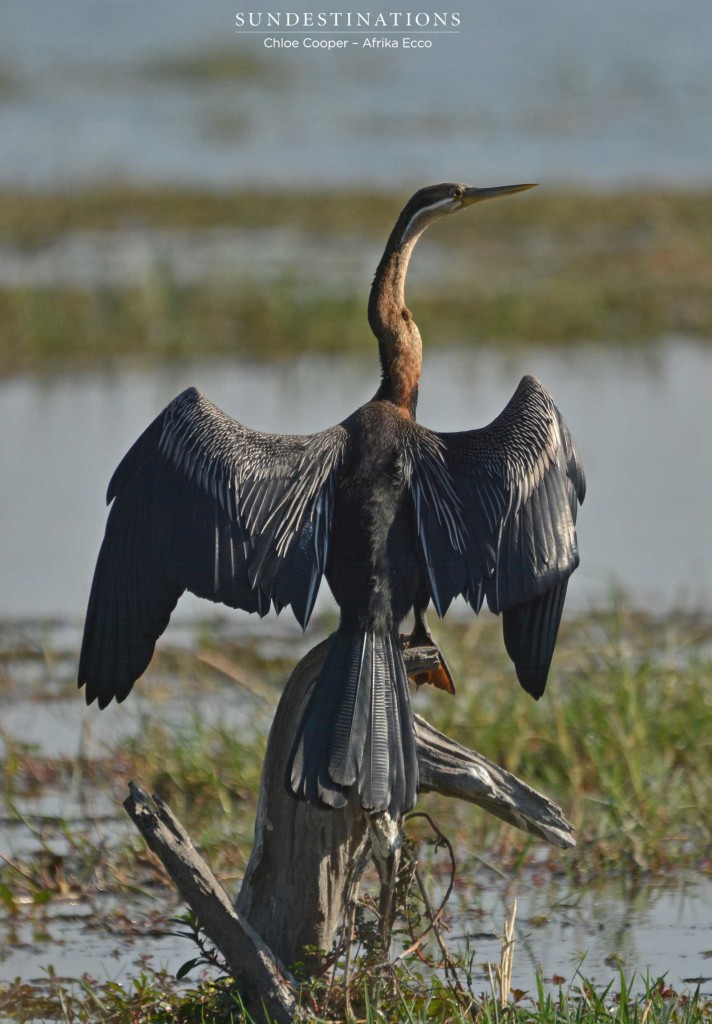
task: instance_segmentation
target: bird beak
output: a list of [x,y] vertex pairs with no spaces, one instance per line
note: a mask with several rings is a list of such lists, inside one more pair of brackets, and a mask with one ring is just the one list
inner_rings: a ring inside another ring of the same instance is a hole
[[536,182],[532,184],[521,184],[483,188],[470,187],[466,189],[461,200],[461,205],[464,207],[488,199],[509,195],[531,189],[538,186]]

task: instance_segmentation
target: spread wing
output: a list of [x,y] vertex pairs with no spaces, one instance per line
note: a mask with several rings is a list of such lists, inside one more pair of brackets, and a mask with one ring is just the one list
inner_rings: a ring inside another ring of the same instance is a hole
[[569,577],[579,563],[575,527],[577,507],[585,497],[585,477],[573,440],[551,396],[534,377],[524,377],[504,411],[488,427],[457,433],[437,433],[416,427],[410,447],[411,484],[421,553],[431,598],[441,617],[455,596],[462,594],[478,612],[485,597],[493,613],[503,612],[504,641],[522,686],[536,698],[543,694],[557,634]]
[[138,439],[119,465],[109,485],[107,501],[113,501],[91,589],[79,667],[79,685],[86,684],[87,703],[97,699],[102,708],[114,698],[123,700],[144,670],[181,594],[187,589],[198,596],[264,615],[272,603],[278,611],[289,604],[304,628],[310,616],[328,557],[335,478],[346,446],[346,431],[340,426],[312,436],[283,436],[256,432],[231,419],[193,387],[175,398]]

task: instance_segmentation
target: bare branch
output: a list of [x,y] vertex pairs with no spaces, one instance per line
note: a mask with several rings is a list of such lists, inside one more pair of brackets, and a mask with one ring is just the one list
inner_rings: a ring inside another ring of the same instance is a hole
[[152,851],[159,857],[183,897],[198,917],[205,931],[223,955],[253,1014],[262,1010],[275,1022],[286,1024],[295,1020],[297,1006],[295,997],[296,983],[249,923],[234,909],[228,896],[194,846],[182,825],[163,801],[155,797],[151,800],[136,784],[130,783],[130,793],[123,805]]
[[420,774],[420,792],[434,791],[446,796],[474,803],[512,825],[561,849],[575,846],[574,829],[556,804],[480,754],[462,746],[441,733],[420,716],[415,714],[415,726]]

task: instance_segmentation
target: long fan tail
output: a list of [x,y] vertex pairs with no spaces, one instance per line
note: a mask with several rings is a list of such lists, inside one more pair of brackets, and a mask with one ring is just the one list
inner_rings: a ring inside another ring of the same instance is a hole
[[312,803],[338,808],[345,805],[351,787],[356,785],[363,808],[373,812],[388,811],[394,819],[414,807],[418,786],[418,766],[406,669],[397,633],[353,632],[341,627],[332,637],[325,662],[316,680],[299,728],[288,770],[288,784],[295,795]]

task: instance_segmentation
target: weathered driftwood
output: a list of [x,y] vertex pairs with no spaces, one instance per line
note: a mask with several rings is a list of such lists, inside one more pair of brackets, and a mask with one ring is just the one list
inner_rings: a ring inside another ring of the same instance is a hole
[[358,879],[354,877],[354,868],[360,864],[368,839],[368,818],[362,811],[356,793],[345,809],[336,811],[314,807],[296,799],[288,792],[285,782],[295,729],[312,684],[323,662],[328,644],[327,640],[309,652],[293,671],[278,706],[269,736],[262,774],[253,848],[236,904],[237,908],[285,963],[291,964],[309,959],[308,950],[329,950],[351,891]]
[[455,742],[437,730],[419,715],[414,715],[420,777],[420,793],[434,791],[446,796],[474,803],[512,825],[560,848],[569,848],[575,845],[573,826],[566,819],[556,804],[483,756]]
[[155,795],[152,800],[133,782],[124,806],[152,851],[159,857],[183,897],[199,919],[205,931],[224,957],[234,977],[239,981],[247,1004],[254,1009],[264,1008],[271,1020],[284,1024],[295,1020],[297,1006],[295,997],[296,985],[292,977],[258,934],[231,904],[229,897],[193,845],[188,834],[167,805]]
[[[341,811],[317,809],[291,797],[284,782],[297,722],[326,652],[327,640],[309,652],[295,668],[282,695],[269,736],[263,769],[252,853],[234,909],[170,810],[158,800],[155,809],[134,789],[125,806],[235,974],[254,1013],[262,1002],[275,1021],[292,1020],[296,1012],[294,981],[283,965],[301,964],[306,973],[320,954],[332,948],[339,925],[351,903],[369,856],[375,860],[383,884],[381,906],[387,917],[388,879],[397,864],[401,826],[386,815],[369,816],[363,812],[356,797]],[[477,753],[453,742],[416,714],[415,723],[422,793],[432,791],[478,804],[509,823],[561,848],[574,845],[572,827],[552,802]],[[437,664],[437,655],[430,648],[405,652],[410,673]]]

